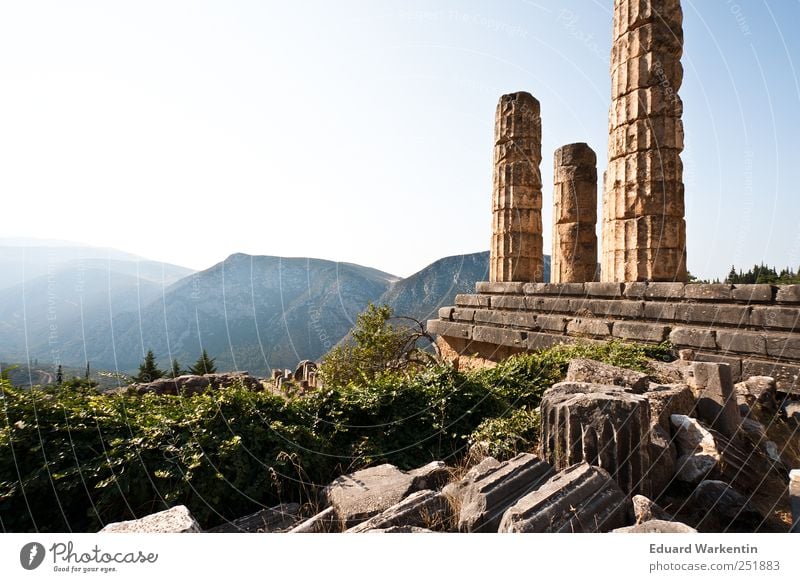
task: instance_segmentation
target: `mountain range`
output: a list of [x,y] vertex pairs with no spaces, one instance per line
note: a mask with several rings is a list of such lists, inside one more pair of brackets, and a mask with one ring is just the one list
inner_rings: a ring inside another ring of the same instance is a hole
[[153,349],[163,369],[175,357],[184,368],[195,361],[203,348],[216,359],[218,370],[244,370],[266,377],[272,368],[292,368],[302,359],[317,360],[348,334],[357,316],[370,303],[391,305],[397,315],[407,315],[422,321],[434,317],[439,307],[452,304],[456,294],[474,291],[475,282],[488,279],[488,251],[442,258],[406,279],[360,265],[307,258],[290,258],[236,254],[200,273],[174,265],[149,261],[117,251],[81,253],[80,249],[52,252],[53,247],[27,248],[22,260],[19,249],[0,247],[0,269],[16,268],[13,285],[5,277],[0,288],[0,362],[39,362],[39,366],[50,370],[54,361],[80,368],[90,361],[92,368],[130,372],[136,369],[147,349]]

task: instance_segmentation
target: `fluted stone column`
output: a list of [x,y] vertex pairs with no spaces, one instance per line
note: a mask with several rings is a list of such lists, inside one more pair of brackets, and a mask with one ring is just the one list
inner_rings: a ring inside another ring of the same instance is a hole
[[683,149],[682,103],[678,95],[683,76],[681,61],[683,45],[681,0],[615,0],[612,56],[611,60],[612,100],[609,117],[608,166],[604,180],[602,281],[687,281],[686,269],[683,168],[680,156]]
[[576,143],[561,147],[555,152],[554,175],[554,220],[551,271],[551,283],[581,283],[595,281],[597,269],[597,238],[596,233],[597,211],[597,174],[595,153],[586,143]]
[[541,442],[543,458],[558,471],[581,461],[604,468],[626,493],[651,495],[649,444],[650,420],[648,402],[646,397],[626,392],[622,387],[573,382],[562,382],[545,391],[541,404]]
[[541,155],[541,132],[540,103],[526,91],[502,96],[496,110],[495,129],[493,192],[493,228],[490,264],[490,282],[539,282],[543,280],[544,267],[541,212],[542,206],[542,184],[540,171]]

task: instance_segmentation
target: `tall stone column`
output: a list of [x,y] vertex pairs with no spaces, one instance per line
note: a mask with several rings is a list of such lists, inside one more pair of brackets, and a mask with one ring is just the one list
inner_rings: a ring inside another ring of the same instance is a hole
[[611,60],[612,100],[609,117],[608,168],[604,179],[602,281],[687,281],[686,269],[683,168],[680,155],[683,149],[682,103],[678,95],[683,76],[681,61],[683,47],[682,12],[680,0],[615,0],[612,56]]
[[541,132],[540,103],[526,91],[502,96],[496,110],[495,129],[493,192],[493,228],[490,263],[490,282],[543,282],[544,267],[541,212],[542,206],[542,184],[540,171],[541,155]]
[[579,283],[595,281],[597,269],[597,238],[596,234],[597,212],[597,174],[595,153],[586,143],[577,143],[564,146],[555,152],[554,176],[554,214],[553,243],[551,267],[551,283]]

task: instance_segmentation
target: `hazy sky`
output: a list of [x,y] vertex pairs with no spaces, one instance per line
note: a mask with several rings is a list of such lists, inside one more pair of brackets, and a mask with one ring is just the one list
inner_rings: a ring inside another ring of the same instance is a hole
[[[0,6],[0,183],[3,235],[59,238],[118,248],[195,268],[207,268],[233,252],[314,257],[356,262],[406,276],[442,256],[485,250],[489,247],[493,114],[500,94],[521,90],[532,92],[542,103],[545,247],[550,252],[553,151],[562,144],[586,140],[597,152],[601,172],[605,168],[612,0],[400,1],[83,1],[1,1]],[[762,261],[800,267],[800,34],[800,0],[685,0],[685,154],[689,269],[698,276],[723,276],[731,264],[746,265]]]

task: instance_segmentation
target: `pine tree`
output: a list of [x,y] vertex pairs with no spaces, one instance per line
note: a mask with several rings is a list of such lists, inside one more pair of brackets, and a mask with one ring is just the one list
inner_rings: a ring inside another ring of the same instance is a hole
[[201,356],[194,365],[189,367],[189,372],[194,375],[200,375],[216,373],[215,359],[209,357],[205,349],[203,349]]
[[143,363],[140,365],[138,374],[133,377],[133,380],[137,382],[150,382],[164,376],[164,372],[157,367],[154,354],[152,350],[148,350],[147,354],[144,359]]
[[171,374],[173,378],[176,378],[182,374],[179,363],[177,359],[178,358],[173,358],[172,363],[172,365]]

